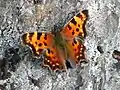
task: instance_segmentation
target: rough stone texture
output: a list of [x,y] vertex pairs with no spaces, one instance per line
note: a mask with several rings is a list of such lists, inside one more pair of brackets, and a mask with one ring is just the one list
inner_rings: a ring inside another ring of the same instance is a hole
[[[120,90],[120,63],[115,59],[112,56],[113,51],[116,50],[120,51],[120,22],[119,24],[120,18],[120,0],[38,0],[38,2],[34,2],[31,0],[0,0],[0,89],[3,90]],[[74,69],[68,69],[67,73],[63,72],[64,73],[51,73],[47,68],[43,68],[40,66],[41,58],[36,59],[32,57],[30,49],[21,45],[20,37],[24,32],[31,31],[50,31],[53,29],[58,30],[63,27],[66,22],[76,13],[78,12],[80,8],[84,9],[88,9],[89,13],[89,19],[86,26],[87,30],[87,36],[85,40],[85,45],[87,49],[87,58],[89,62],[87,64],[83,64]]]

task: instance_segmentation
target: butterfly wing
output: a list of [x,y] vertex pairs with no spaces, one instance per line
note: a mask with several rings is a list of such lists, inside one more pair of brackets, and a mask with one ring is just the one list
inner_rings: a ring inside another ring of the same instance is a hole
[[22,36],[22,40],[23,44],[27,45],[32,49],[33,53],[35,56],[39,56],[42,52],[43,50],[49,48],[50,46],[51,48],[54,43],[53,39],[54,37],[51,33],[37,32],[32,32],[30,33],[26,33]]
[[67,49],[69,56],[71,62],[73,66],[74,66],[80,62],[81,60],[82,62],[84,58],[85,60],[85,47],[81,41],[76,39],[72,39],[74,40],[70,40],[66,42]]
[[87,18],[88,18],[88,10],[83,10],[83,11],[79,13],[70,20],[64,27],[61,32],[61,33],[66,39],[70,38],[68,39],[73,38],[74,38],[78,36],[85,38],[86,34],[85,26]]
[[[84,59],[85,59],[85,47],[82,41],[80,40],[83,40],[85,38],[86,34],[85,26],[87,18],[88,18],[88,10],[83,10],[83,11],[79,13],[70,20],[64,27],[61,32],[61,34],[66,41],[66,46],[68,53],[70,59],[72,63],[75,63],[75,65],[79,63],[78,62]],[[76,38],[77,37],[79,38]]]
[[[42,53],[45,57],[43,65],[46,66],[50,67],[50,69],[54,70],[52,71],[59,70],[64,70],[65,68],[65,64],[64,66],[65,60],[65,59],[62,51],[57,49],[54,43],[54,35],[50,33],[40,32],[32,32],[30,33],[25,33],[22,37],[23,44],[28,45],[32,50],[34,55],[38,57],[38,55],[39,57]],[[45,51],[43,54],[43,50]]]
[[65,58],[63,50],[59,50],[61,49],[54,47],[50,49],[47,49],[47,50],[44,56],[45,57],[44,64],[45,66],[49,66],[53,71],[60,70],[66,70],[65,62]]

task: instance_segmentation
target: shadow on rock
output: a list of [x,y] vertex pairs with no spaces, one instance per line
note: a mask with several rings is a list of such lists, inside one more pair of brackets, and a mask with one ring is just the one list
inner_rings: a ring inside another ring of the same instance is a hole
[[3,80],[9,78],[11,75],[11,73],[7,71],[9,70],[14,72],[16,69],[17,64],[19,63],[21,59],[19,55],[18,54],[19,49],[9,48],[9,49],[5,51],[5,54],[3,59],[0,59],[0,80]]

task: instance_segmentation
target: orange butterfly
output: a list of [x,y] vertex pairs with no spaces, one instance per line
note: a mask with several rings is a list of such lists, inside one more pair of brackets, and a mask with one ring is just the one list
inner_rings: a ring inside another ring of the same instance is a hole
[[72,65],[76,65],[83,59],[85,59],[85,47],[83,43],[84,42],[82,42],[86,35],[85,25],[88,17],[88,10],[83,10],[75,16],[65,25],[61,31],[55,32],[34,32],[26,33],[22,36],[22,40],[24,44],[30,46],[32,49],[34,55],[36,56],[40,56],[42,54],[44,55],[44,59],[43,64],[44,66],[48,66],[50,69],[54,71],[59,70],[66,70],[66,60],[68,60],[69,59]]

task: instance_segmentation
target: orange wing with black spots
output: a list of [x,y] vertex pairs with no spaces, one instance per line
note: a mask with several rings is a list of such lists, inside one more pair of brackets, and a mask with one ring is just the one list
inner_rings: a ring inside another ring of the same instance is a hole
[[79,63],[79,62],[84,60],[86,58],[85,53],[85,49],[86,51],[84,44],[79,40],[74,39],[72,40],[67,41],[66,45],[68,50],[69,58],[72,64],[75,65]]
[[34,55],[37,56],[39,56],[42,52],[43,50],[49,48],[47,47],[52,47],[53,43],[54,45],[54,39],[53,41],[54,35],[50,34],[52,33],[37,32],[32,32],[30,33],[25,33],[22,37],[23,44],[30,46],[32,50]]
[[50,66],[48,67],[54,71],[59,70],[65,71],[66,70],[65,59],[64,52],[58,48],[57,49],[54,45],[54,47],[50,49],[47,49],[46,53],[44,55],[45,59],[44,60],[44,65],[46,66]]
[[62,35],[66,41],[66,44],[69,57],[72,63],[76,64],[74,65],[78,64],[79,61],[84,61],[82,60],[86,58],[85,55],[85,47],[83,43],[84,39],[86,36],[86,32],[85,27],[86,21],[88,18],[88,10],[84,10],[82,11],[72,18],[64,27],[61,32]]
[[[65,67],[65,60],[63,52],[64,54],[64,52],[59,49],[55,46],[54,39],[55,38],[53,34],[49,33],[41,32],[32,32],[30,33],[25,33],[22,37],[23,44],[28,45],[30,47],[31,47],[32,50],[34,55],[38,57],[39,56],[42,54],[43,54],[45,58],[43,64],[43,66],[47,66],[54,71],[59,70],[63,70],[67,69]],[[41,51],[45,50],[44,51],[44,52]]]
[[61,32],[62,35],[67,39],[74,38],[78,36],[83,37],[81,38],[85,38],[86,34],[85,26],[86,22],[86,21],[88,18],[88,10],[84,10],[82,11],[72,18],[64,27]]

